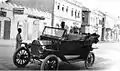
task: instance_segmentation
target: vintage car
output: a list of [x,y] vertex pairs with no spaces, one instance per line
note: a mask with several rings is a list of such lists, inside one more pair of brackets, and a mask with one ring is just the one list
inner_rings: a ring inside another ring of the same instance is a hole
[[[70,33],[68,34],[67,30],[60,28],[51,27],[45,26],[44,30],[43,30],[42,34],[38,39],[34,40],[30,43],[22,43],[20,48],[18,48],[15,52],[13,56],[13,60],[14,64],[18,67],[24,67],[29,63],[35,63],[37,60],[37,62],[40,66],[40,69],[43,70],[58,70],[59,66],[59,62],[60,60],[65,62],[70,63],[75,60],[80,60],[85,61],[85,66],[86,68],[90,68],[93,64],[95,60],[95,56],[93,52],[92,51],[94,48],[91,46],[95,43],[99,43],[98,42],[99,35],[95,34],[76,34]],[[78,57],[70,58],[69,59],[65,56],[70,56],[71,55],[76,56]]]

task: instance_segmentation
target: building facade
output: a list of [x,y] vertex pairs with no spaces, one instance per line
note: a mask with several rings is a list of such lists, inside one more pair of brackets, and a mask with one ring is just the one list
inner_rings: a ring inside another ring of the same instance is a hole
[[104,13],[101,12],[97,10],[91,10],[90,14],[89,15],[89,24],[90,22],[89,31],[87,32],[92,33],[96,33],[100,35],[100,36],[99,40],[103,40],[104,38],[104,28],[105,20],[104,22],[105,18]]
[[118,38],[119,31],[118,28],[117,23],[117,19],[114,17],[108,14],[106,14],[105,27],[105,40],[107,41],[111,41],[115,40],[115,42]]
[[[74,0],[32,0],[34,1],[28,0],[11,0],[7,3],[4,2],[0,3],[0,38],[3,39],[15,39],[17,32],[17,28],[22,28],[23,32],[22,33],[23,40],[31,40],[35,39],[39,36],[40,36],[44,26],[48,26],[61,27],[61,23],[63,22],[65,23],[65,27],[69,32],[71,28],[76,27],[81,28],[82,32],[85,33],[96,33],[100,35],[100,36],[99,40],[103,40],[112,39],[113,35],[112,35],[109,39],[107,35],[111,32],[109,30],[113,28],[113,23],[115,23],[115,20],[109,16],[104,14],[103,12],[96,10],[89,10],[88,8],[84,7],[83,7],[81,3]],[[115,39],[117,36],[118,35],[114,35]],[[116,29],[115,27],[114,31]],[[111,31],[113,32],[113,30]]]
[[76,26],[79,28],[81,28],[82,20],[82,7],[80,3],[78,5],[77,3],[79,2],[75,3],[75,1],[71,0],[55,0],[54,5],[54,25],[53,26],[57,27],[61,27],[61,22],[64,22],[65,23],[65,27],[68,31],[69,30],[73,27]]
[[18,28],[22,28],[22,32],[21,34],[23,38],[23,40],[30,40],[37,39],[37,37],[39,37],[42,32],[44,26],[49,25],[47,26],[51,26],[51,13],[46,12],[39,10],[35,8],[30,8],[25,6],[19,5],[12,3],[7,3],[3,2],[0,4],[0,8],[3,9],[0,11],[6,12],[6,16],[0,16],[1,26],[0,25],[1,29],[0,27],[1,31],[0,29],[1,33],[0,31],[1,34],[0,35],[1,39],[14,39],[16,38],[17,30]]
[[82,33],[89,33],[89,29],[90,25],[89,20],[90,16],[89,18],[90,12],[89,8],[83,6],[82,9],[82,24],[81,25]]
[[[81,17],[81,13],[82,9],[80,5],[81,5],[80,3],[75,1],[76,0],[33,0],[35,1],[27,0],[11,0],[7,3],[10,3],[13,7],[14,9],[17,8],[19,9],[24,8],[24,14],[17,14],[13,13],[12,16],[13,14],[13,21],[14,25],[15,25],[18,27],[13,29],[15,30],[19,27],[23,28],[23,30],[22,35],[25,40],[30,40],[35,38],[39,35],[41,34],[37,32],[41,32],[45,25],[49,24],[49,26],[61,27],[60,26],[61,22],[65,22],[66,25],[65,26],[69,31],[71,27],[76,26],[80,28],[81,26],[81,21],[82,23]],[[46,20],[41,20],[33,18],[34,17],[44,17],[45,19]],[[14,34],[18,32],[16,30],[15,32],[11,32],[11,38],[15,38]],[[39,24],[36,24],[37,23],[39,22]],[[39,25],[39,28],[38,26]]]

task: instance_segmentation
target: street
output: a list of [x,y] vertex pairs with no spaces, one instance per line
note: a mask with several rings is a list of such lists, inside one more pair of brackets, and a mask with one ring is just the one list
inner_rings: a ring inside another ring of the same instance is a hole
[[[92,68],[91,68],[87,70],[93,70],[108,71],[120,71],[120,67],[119,69],[120,64],[119,59],[120,61],[120,55],[119,57],[120,51],[120,47],[119,49],[120,43],[116,42],[117,43],[99,43],[98,46],[99,46],[97,50],[96,48],[93,52],[95,53],[96,59],[95,57],[95,62]],[[15,47],[9,46],[5,46],[1,45],[0,48],[0,70],[39,70],[40,66],[39,65],[31,64],[28,65],[24,68],[18,68],[13,64],[12,59],[13,54],[15,50]],[[77,62],[69,64],[61,62],[59,68],[59,70],[86,70],[84,66],[84,61],[80,61],[78,62]]]

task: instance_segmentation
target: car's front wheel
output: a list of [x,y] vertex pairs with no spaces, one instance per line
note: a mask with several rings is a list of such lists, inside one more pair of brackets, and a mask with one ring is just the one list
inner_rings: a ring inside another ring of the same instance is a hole
[[13,63],[19,68],[24,67],[29,63],[30,59],[30,54],[28,50],[23,47],[20,48],[14,53],[13,58]]
[[44,70],[42,71],[47,70],[58,70],[59,64],[59,62],[57,56],[53,55],[48,55],[42,63],[41,66],[41,70]]

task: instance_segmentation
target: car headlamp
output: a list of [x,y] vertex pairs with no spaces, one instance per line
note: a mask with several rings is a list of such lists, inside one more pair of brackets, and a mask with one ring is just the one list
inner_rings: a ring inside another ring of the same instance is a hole
[[21,47],[25,47],[25,44],[21,44]]

